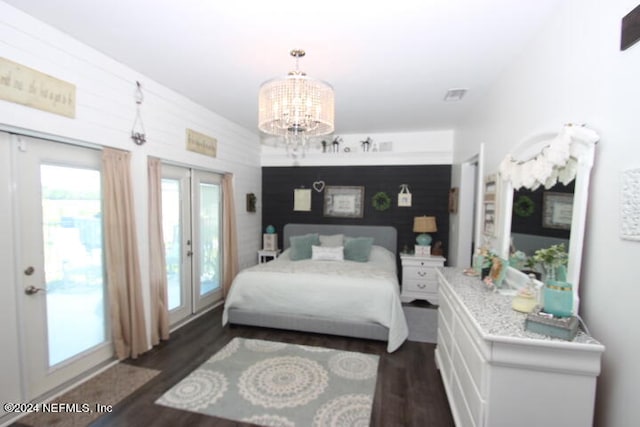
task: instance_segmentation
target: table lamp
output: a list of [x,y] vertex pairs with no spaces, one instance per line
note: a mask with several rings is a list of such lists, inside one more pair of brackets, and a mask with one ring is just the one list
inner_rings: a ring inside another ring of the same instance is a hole
[[416,238],[416,243],[421,246],[430,246],[433,237],[426,233],[436,232],[437,230],[435,217],[431,216],[422,216],[420,217],[415,217],[414,220],[413,231],[416,233],[420,233]]

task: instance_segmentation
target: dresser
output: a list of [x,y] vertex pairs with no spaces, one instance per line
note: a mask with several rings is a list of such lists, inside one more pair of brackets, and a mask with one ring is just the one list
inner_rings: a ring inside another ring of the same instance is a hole
[[554,425],[566,427],[583,427],[592,425],[597,376],[600,372],[601,357],[605,347],[591,337],[581,332],[570,342],[530,332],[523,329],[526,315],[511,310],[511,297],[492,292],[476,277],[465,276],[462,269],[446,267],[437,270],[439,289],[438,339],[435,355],[455,422],[458,427],[473,426],[532,426]]
[[438,281],[435,268],[444,266],[445,258],[441,256],[418,256],[407,254],[401,254],[402,274],[402,283],[401,298],[402,302],[410,302],[417,299],[425,300],[433,304],[438,304]]

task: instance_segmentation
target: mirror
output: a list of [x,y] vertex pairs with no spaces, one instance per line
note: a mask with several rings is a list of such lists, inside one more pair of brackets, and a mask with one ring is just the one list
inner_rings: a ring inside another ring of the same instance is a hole
[[[513,212],[514,188],[541,192],[543,197],[545,193],[554,193],[547,196],[547,212],[543,211],[547,225],[558,227],[569,227],[567,281],[573,285],[574,315],[579,311],[579,277],[581,265],[590,175],[595,154],[595,143],[600,139],[594,131],[583,126],[567,125],[558,133],[542,133],[526,139],[510,154],[504,159],[500,167],[500,194],[498,198],[500,217],[502,218],[497,236],[496,249],[504,258],[508,257],[512,232],[511,227]],[[528,279],[525,274],[510,267],[506,279],[512,287],[521,287]],[[573,203],[569,205],[569,196],[561,194],[560,187],[554,187],[556,180],[573,186]]]

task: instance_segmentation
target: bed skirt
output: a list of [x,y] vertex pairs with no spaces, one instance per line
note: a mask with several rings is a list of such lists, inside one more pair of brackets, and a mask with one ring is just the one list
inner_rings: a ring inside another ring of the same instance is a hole
[[265,313],[243,310],[234,308],[230,308],[228,312],[228,319],[230,324],[247,325],[289,330],[335,335],[376,340],[387,341],[389,334],[389,329],[381,324],[375,323],[369,323],[304,316],[302,315],[292,315]]

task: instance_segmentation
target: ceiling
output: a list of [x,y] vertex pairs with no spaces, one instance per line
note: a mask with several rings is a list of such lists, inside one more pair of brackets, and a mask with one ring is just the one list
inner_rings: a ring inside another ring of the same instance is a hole
[[[524,51],[527,41],[539,31],[547,18],[564,0],[414,0],[370,1],[326,0],[321,1],[263,0],[120,0],[98,1],[76,0],[3,0],[43,21],[219,114],[257,133],[257,92],[262,81],[285,74],[296,65],[288,52],[296,47],[307,51],[299,66],[310,76],[326,81],[334,86],[336,99],[336,133],[357,133],[454,129],[509,63]],[[444,102],[444,95],[449,88],[468,88],[467,96],[460,102]]]

